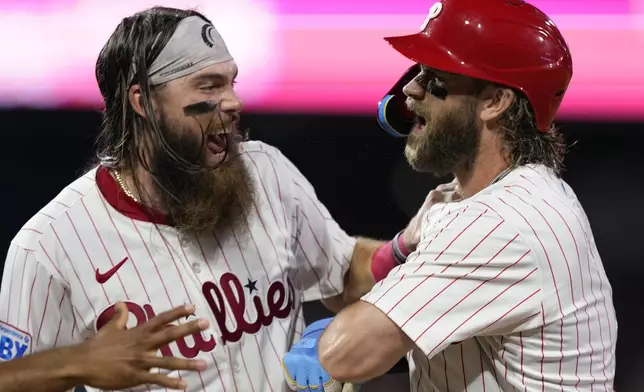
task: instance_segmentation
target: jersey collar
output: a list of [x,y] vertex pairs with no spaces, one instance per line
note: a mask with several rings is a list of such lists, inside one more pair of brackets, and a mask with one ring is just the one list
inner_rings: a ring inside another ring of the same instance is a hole
[[157,224],[168,225],[169,221],[168,216],[158,211],[154,211],[135,201],[132,198],[125,194],[117,182],[110,173],[109,169],[104,166],[99,166],[96,175],[96,182],[99,190],[107,202],[116,210],[120,213],[132,219]]

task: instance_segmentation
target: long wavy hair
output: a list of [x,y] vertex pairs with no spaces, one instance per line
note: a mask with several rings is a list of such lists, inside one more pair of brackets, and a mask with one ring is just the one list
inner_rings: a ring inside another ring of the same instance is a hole
[[[196,11],[162,7],[153,7],[123,19],[100,52],[96,65],[96,77],[105,105],[102,127],[97,139],[97,156],[101,165],[113,168],[133,168],[136,161],[149,171],[149,159],[154,148],[163,148],[165,152],[180,164],[189,167],[194,164],[187,161],[170,147],[165,136],[161,131],[151,103],[151,92],[162,89],[164,85],[150,86],[148,75],[149,68],[168,42],[181,21],[187,17],[196,16],[211,24],[207,17]],[[148,118],[143,118],[135,112],[129,102],[128,91],[133,84],[139,84],[141,89],[141,104]],[[142,143],[145,139],[152,143]]]
[[536,122],[534,112],[527,97],[522,93],[515,90],[515,99],[512,105],[503,114],[499,122],[503,131],[504,151],[509,157],[512,163],[517,166],[529,164],[542,164],[552,169],[557,175],[561,175],[564,165],[564,158],[567,148],[563,135],[554,124],[546,132],[539,129]]
[[539,129],[532,106],[524,93],[517,89],[483,80],[471,78],[473,95],[479,95],[488,85],[498,88],[511,89],[515,95],[515,99],[508,109],[503,113],[499,121],[503,139],[503,151],[509,158],[512,165],[517,166],[529,164],[542,164],[553,170],[556,175],[560,175],[564,168],[564,158],[568,148],[564,137],[557,127],[553,124],[545,131]]

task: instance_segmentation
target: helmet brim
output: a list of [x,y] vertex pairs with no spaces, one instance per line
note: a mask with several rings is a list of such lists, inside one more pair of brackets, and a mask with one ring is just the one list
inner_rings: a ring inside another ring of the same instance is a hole
[[489,80],[491,79],[480,70],[473,67],[461,58],[455,53],[441,46],[424,33],[419,33],[410,35],[391,37],[385,37],[384,40],[398,52],[407,58],[415,62],[440,71],[457,74],[479,79]]

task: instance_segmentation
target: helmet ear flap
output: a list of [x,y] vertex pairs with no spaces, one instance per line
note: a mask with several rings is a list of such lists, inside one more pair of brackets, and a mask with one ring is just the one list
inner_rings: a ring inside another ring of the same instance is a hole
[[382,129],[391,135],[395,137],[403,138],[408,136],[414,123],[415,113],[408,110],[405,102],[407,98],[402,89],[415,78],[421,72],[421,67],[418,63],[409,68],[378,104],[378,122]]

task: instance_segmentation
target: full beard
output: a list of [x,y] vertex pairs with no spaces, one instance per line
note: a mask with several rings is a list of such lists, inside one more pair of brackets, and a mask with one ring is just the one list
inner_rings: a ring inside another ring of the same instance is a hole
[[[219,236],[226,236],[229,230],[241,232],[247,230],[250,208],[255,198],[255,186],[248,169],[239,152],[239,144],[229,137],[227,148],[227,159],[215,168],[194,173],[183,171],[163,148],[158,148],[152,159],[150,167],[154,179],[158,200],[168,216],[171,223],[183,236],[188,238],[211,232]],[[161,129],[170,147],[183,158],[200,156],[202,149],[201,137],[180,137],[174,135],[190,135],[187,132],[183,133],[168,129],[166,122],[162,121]]]
[[416,170],[422,172],[429,172],[439,177],[462,170],[469,172],[475,161],[480,143],[480,132],[476,123],[475,102],[466,102],[461,110],[446,112],[438,116],[426,117],[426,125],[424,130],[420,133],[413,132],[408,136],[405,151],[405,155],[409,164]]

